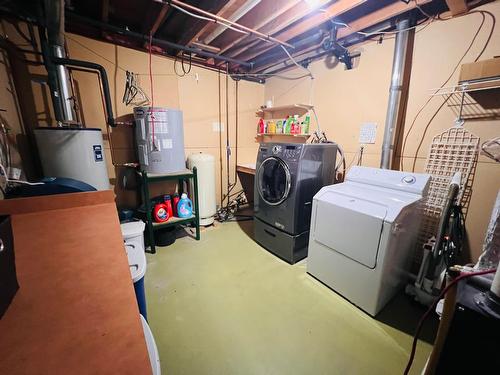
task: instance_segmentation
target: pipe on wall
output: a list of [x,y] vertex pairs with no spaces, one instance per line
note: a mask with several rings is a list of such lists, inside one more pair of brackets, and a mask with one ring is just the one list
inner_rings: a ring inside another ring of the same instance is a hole
[[409,56],[412,52],[414,35],[414,31],[409,29],[411,22],[409,18],[398,21],[392,71],[387,113],[386,117],[381,157],[380,167],[384,169],[391,169],[393,163],[395,144],[397,140],[398,127],[401,127],[404,120],[403,116],[405,111],[407,98],[404,94],[405,88],[405,79],[410,80],[407,74],[411,69],[411,60]]
[[99,74],[103,90],[104,101],[106,109],[107,123],[110,126],[114,127],[116,126],[113,113],[111,96],[110,94],[109,83],[106,71],[104,67],[98,64],[86,61],[64,58],[56,58],[52,58],[52,63],[56,65],[68,66],[72,66],[97,71]]
[[[59,0],[55,1],[45,0],[45,18],[47,26],[48,50],[51,57],[65,58],[66,54],[64,46],[64,25],[65,21],[64,14],[64,0]],[[74,122],[75,116],[73,112],[72,97],[70,90],[70,83],[67,69],[61,65],[55,66],[55,72],[57,79],[58,93],[60,97],[60,101],[62,112],[62,118],[57,120],[64,123],[70,123]]]

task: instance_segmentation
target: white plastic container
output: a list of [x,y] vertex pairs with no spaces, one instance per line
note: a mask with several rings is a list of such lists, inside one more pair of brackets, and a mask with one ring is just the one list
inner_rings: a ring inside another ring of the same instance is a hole
[[[200,225],[206,226],[213,224],[216,211],[216,193],[215,170],[215,157],[209,154],[202,152],[189,155],[187,164],[189,169],[197,168],[198,184],[198,196],[199,210],[195,206],[195,211],[199,212],[200,218]],[[191,181],[191,190],[193,193],[194,189]]]
[[161,375],[161,371],[160,360],[158,350],[155,342],[154,337],[148,324],[144,317],[140,315],[142,325],[146,342],[147,347],[151,366],[153,375]]
[[34,133],[42,166],[43,172],[45,177],[59,177],[70,178],[84,182],[92,186],[98,190],[105,190],[110,189],[109,179],[107,169],[101,129],[93,128],[80,128],[41,127],[34,129]]
[[142,253],[144,253],[144,237],[145,223],[142,221],[134,221],[132,222],[121,223],[120,226],[123,238],[125,243],[132,244],[137,248],[141,250]]
[[141,221],[135,221],[121,224],[121,229],[124,240],[124,245],[129,264],[131,276],[133,283],[139,310],[141,314],[147,318],[147,310],[146,297],[144,283],[144,279],[147,267],[147,263],[144,248],[144,239],[143,234],[145,226],[145,223]]

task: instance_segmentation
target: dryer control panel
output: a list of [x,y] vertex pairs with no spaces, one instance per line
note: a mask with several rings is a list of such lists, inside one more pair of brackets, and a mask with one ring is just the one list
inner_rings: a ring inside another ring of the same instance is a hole
[[385,169],[354,166],[349,171],[346,177],[346,181],[358,182],[402,191],[421,195],[425,195],[430,179],[430,175],[426,174],[401,171],[396,171]]

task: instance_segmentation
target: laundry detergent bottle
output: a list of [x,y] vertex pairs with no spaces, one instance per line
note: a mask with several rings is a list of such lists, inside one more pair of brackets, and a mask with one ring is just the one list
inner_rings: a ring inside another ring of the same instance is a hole
[[168,221],[170,217],[169,214],[167,205],[164,203],[159,203],[154,206],[153,213],[153,215],[155,222],[160,223]]
[[188,198],[186,193],[181,194],[181,198],[178,203],[177,208],[177,214],[179,218],[187,218],[191,216],[192,216],[193,212],[192,201]]

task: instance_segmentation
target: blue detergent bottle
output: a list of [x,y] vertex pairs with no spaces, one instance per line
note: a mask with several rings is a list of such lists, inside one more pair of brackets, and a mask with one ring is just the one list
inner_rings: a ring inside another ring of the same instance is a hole
[[183,218],[187,218],[192,216],[193,212],[192,201],[188,198],[186,193],[182,193],[181,198],[178,203],[177,208],[177,213],[178,217]]

